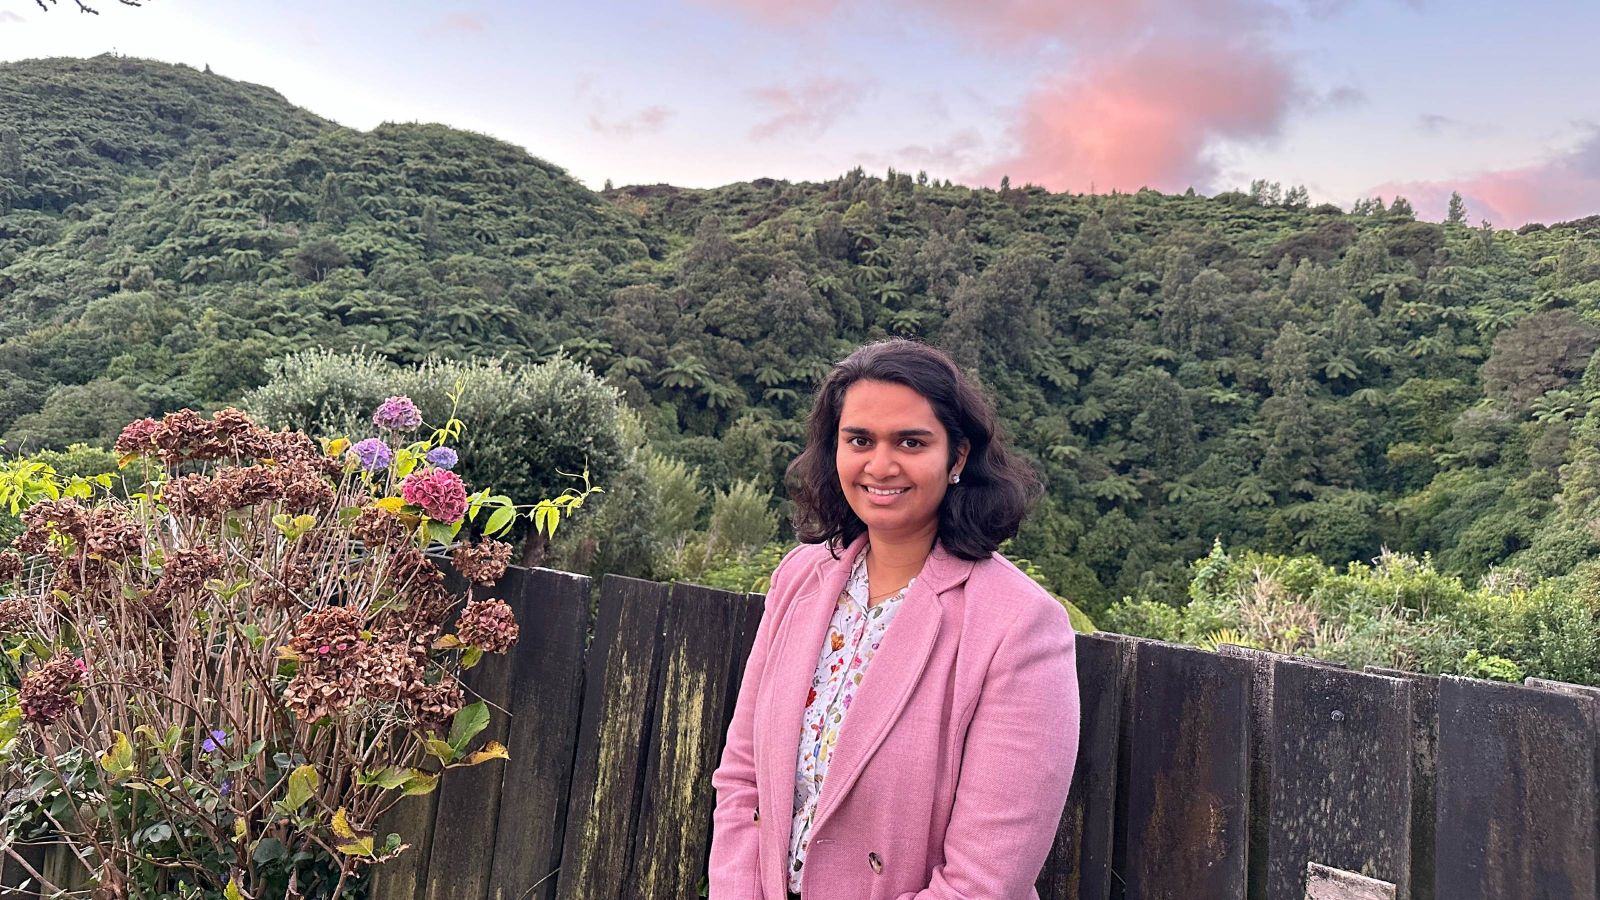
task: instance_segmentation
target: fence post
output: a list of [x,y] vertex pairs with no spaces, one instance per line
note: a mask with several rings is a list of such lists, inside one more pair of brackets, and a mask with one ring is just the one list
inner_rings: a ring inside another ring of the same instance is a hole
[[1445,675],[1439,689],[1440,740],[1438,769],[1437,896],[1456,900],[1525,897],[1547,900],[1595,900],[1597,887],[1596,701],[1583,696]]
[[659,688],[652,701],[656,709],[645,768],[645,785],[628,881],[630,896],[642,900],[681,900],[698,896],[699,886],[706,873],[709,850],[709,830],[703,826],[711,820],[715,799],[709,778],[719,762],[725,731],[723,715],[728,682],[732,679],[730,653],[749,596],[678,583],[670,594],[664,627],[665,641],[660,665]]
[[1071,788],[1052,850],[1035,886],[1042,900],[1109,900],[1112,883],[1111,868],[1119,738],[1129,669],[1133,656],[1131,643],[1117,634],[1077,634],[1075,643],[1080,695],[1080,739]]
[[1122,807],[1127,810],[1119,827],[1114,866],[1122,877],[1123,896],[1131,899],[1192,897],[1234,900],[1245,897],[1248,811],[1248,735],[1251,665],[1245,660],[1158,641],[1133,639],[1135,646]]
[[511,757],[505,764],[501,801],[494,837],[489,900],[554,900],[581,712],[585,645],[590,616],[590,578],[569,573],[539,568],[526,571],[507,598],[523,627],[510,672],[508,749]]
[[557,897],[564,900],[632,900],[626,880],[637,824],[656,689],[655,681],[668,586],[609,574],[602,579],[593,643],[587,658],[583,711],[568,808]]
[[1271,745],[1270,796],[1265,897],[1295,897],[1306,893],[1307,863],[1316,862],[1394,884],[1400,897],[1409,897],[1411,796],[1411,704],[1407,681],[1334,668],[1304,660],[1276,659],[1270,731],[1263,736]]

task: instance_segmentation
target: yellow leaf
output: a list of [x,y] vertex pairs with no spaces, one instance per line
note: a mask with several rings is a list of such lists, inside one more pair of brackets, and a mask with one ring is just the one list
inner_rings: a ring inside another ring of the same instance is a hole
[[341,839],[352,840],[356,838],[356,833],[349,823],[345,809],[341,806],[333,816],[331,827],[334,834]]
[[235,877],[231,876],[225,888],[224,893],[225,900],[244,900],[244,897]]
[[452,649],[462,646],[459,638],[454,634],[445,634],[436,640],[433,644],[433,649]]
[[400,497],[386,497],[379,500],[374,504],[378,507],[392,513],[398,514],[402,512],[406,503],[404,499]]
[[278,647],[277,655],[277,659],[298,661],[300,655],[290,647],[286,645],[282,645]]
[[337,850],[348,855],[373,856],[374,842],[372,837],[368,836],[337,846]]
[[109,776],[115,781],[132,774],[133,766],[133,748],[127,736],[117,730],[114,734],[114,742],[111,748],[99,757],[99,761]]
[[464,765],[473,766],[494,759],[509,759],[509,753],[507,748],[498,742],[490,740],[483,748],[468,755],[464,761]]
[[236,817],[234,821],[233,834],[235,841],[243,841],[247,835],[247,825],[244,817]]
[[327,455],[331,457],[337,457],[346,452],[352,443],[346,438],[339,438],[329,442]]

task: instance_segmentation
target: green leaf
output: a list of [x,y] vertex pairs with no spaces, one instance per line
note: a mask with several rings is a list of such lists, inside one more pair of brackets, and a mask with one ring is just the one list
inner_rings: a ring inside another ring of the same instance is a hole
[[311,765],[301,765],[292,772],[288,781],[288,795],[286,799],[287,808],[291,810],[298,810],[315,794],[320,780],[319,775]]
[[489,724],[490,715],[486,703],[482,700],[458,710],[453,719],[448,740],[450,746],[458,753],[463,752],[467,744]]
[[405,784],[411,778],[411,772],[400,767],[392,766],[386,768],[379,773],[376,783],[381,789],[390,790],[398,788]]
[[426,524],[426,534],[429,541],[447,545],[453,537],[453,530],[450,524],[429,519]]
[[515,519],[517,514],[513,507],[501,507],[490,516],[484,527],[484,535],[491,537],[497,536],[505,531]]
[[458,754],[454,747],[445,741],[433,737],[426,741],[426,746],[430,754],[434,755],[446,764],[452,763]]
[[462,670],[470,669],[474,667],[481,661],[483,654],[483,650],[478,647],[470,647],[462,654],[461,663]]

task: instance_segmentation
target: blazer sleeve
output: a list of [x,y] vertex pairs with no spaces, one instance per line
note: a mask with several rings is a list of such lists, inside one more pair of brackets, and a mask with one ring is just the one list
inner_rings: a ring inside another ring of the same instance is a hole
[[945,862],[933,870],[929,888],[902,895],[896,900],[1015,900],[1029,896],[1047,857],[1060,824],[1077,756],[1080,712],[1074,636],[1068,616],[1059,605],[1031,604],[1012,624],[1000,644],[982,688],[968,730],[952,812],[943,845]]
[[773,573],[761,619],[744,670],[719,766],[710,777],[716,797],[708,872],[710,900],[749,900],[758,896],[758,825],[754,819],[757,803],[756,775],[753,739],[756,694],[763,675],[765,661],[780,617],[778,607],[791,589],[788,576],[798,548],[783,559]]

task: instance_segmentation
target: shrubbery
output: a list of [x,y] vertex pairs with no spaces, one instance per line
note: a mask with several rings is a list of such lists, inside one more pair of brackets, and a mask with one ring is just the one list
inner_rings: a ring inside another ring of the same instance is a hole
[[[455,469],[464,459],[463,422],[454,416],[417,441],[406,436],[424,426],[421,411],[406,396],[389,396],[361,429],[377,436],[318,442],[300,431],[267,431],[233,408],[206,418],[187,410],[129,424],[117,439],[125,492],[108,473],[67,476],[37,461],[18,461],[0,480],[0,489],[19,512],[21,532],[0,555],[0,582],[11,588],[0,604],[0,853],[26,867],[19,846],[34,840],[63,841],[91,872],[97,897],[349,897],[367,868],[403,851],[405,835],[377,833],[376,820],[403,798],[432,791],[443,770],[507,757],[499,744],[472,746],[490,718],[484,702],[470,702],[458,676],[484,655],[508,651],[520,633],[509,606],[484,592],[505,573],[513,547],[492,539],[526,516],[547,536],[588,494],[569,491],[525,509],[486,488],[472,493]],[[432,556],[446,551],[469,586],[464,597],[449,590]],[[98,469],[92,452],[77,450],[57,461],[64,468]],[[48,877],[29,869],[36,887]]]
[[1209,555],[1192,564],[1187,606],[1128,598],[1110,608],[1101,624],[1112,631],[1210,647],[1230,643],[1321,658],[1358,667],[1369,664],[1432,673],[1445,673],[1511,680],[1533,676],[1600,686],[1600,564],[1586,562],[1573,574],[1532,583],[1517,572],[1492,572],[1473,588],[1457,577],[1438,572],[1430,558],[1385,552],[1370,564],[1351,563],[1341,571],[1312,557],[1292,557],[1247,551],[1228,553],[1218,541]]

